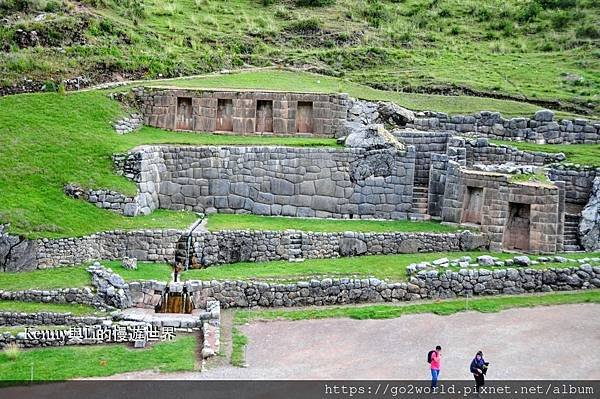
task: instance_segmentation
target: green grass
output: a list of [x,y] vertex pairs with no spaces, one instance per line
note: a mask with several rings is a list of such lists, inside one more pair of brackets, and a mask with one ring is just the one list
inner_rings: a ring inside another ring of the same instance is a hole
[[11,223],[9,232],[22,234],[30,238],[78,236],[111,229],[170,228],[186,228],[197,218],[193,213],[158,210],[147,216],[130,218],[98,208],[84,201],[68,198],[63,192],[64,185],[73,182],[86,187],[114,189],[130,195],[135,193],[134,183],[114,173],[111,157],[113,153],[126,151],[141,144],[160,144],[229,145],[238,144],[312,146],[336,146],[334,139],[323,139],[215,135],[171,132],[145,127],[135,134],[117,135],[110,124],[122,114],[119,104],[98,91],[65,95],[54,93],[0,97],[0,223]]
[[[296,7],[294,2],[274,2],[267,6],[256,0],[207,1],[203,0],[138,0],[131,2],[106,1],[87,2],[84,10],[71,6],[69,12],[48,13],[44,22],[33,22],[34,13],[22,14],[0,29],[0,40],[8,45],[9,51],[0,53],[1,84],[7,86],[26,76],[39,81],[84,75],[99,78],[181,76],[249,66],[288,65],[308,68],[355,82],[402,91],[434,91],[447,88],[464,87],[489,95],[508,94],[518,98],[559,100],[594,109],[598,104],[599,69],[598,65],[599,7],[594,0],[578,0],[561,2],[509,0],[363,1],[337,0],[327,7]],[[36,30],[40,36],[54,38],[53,48],[63,46],[64,52],[38,46],[21,50],[13,38],[16,29]],[[91,21],[81,34],[87,39],[85,45],[63,42],[62,37],[86,16]],[[445,103],[448,110],[457,109],[449,98]]]
[[522,142],[496,140],[492,140],[493,143],[500,145],[509,145],[525,151],[557,153],[561,152],[565,154],[566,158],[565,162],[589,166],[600,167],[600,144],[538,144]]
[[324,219],[262,216],[247,214],[213,214],[208,217],[207,227],[210,231],[231,230],[274,230],[278,231],[291,229],[305,231],[330,232],[342,232],[346,231],[363,232],[422,232],[443,233],[459,231],[458,229],[432,221],[417,222],[400,220],[396,221]]
[[233,366],[238,367],[243,367],[245,363],[245,356],[244,349],[248,342],[247,337],[240,332],[238,328],[234,327],[232,329],[232,351],[230,361]]
[[600,290],[592,290],[564,293],[536,294],[469,299],[468,303],[464,299],[443,300],[425,303],[396,305],[392,304],[378,305],[323,308],[314,308],[298,310],[259,310],[255,311],[245,310],[237,310],[234,317],[234,323],[238,325],[258,320],[300,320],[345,317],[355,319],[384,319],[400,317],[404,315],[430,313],[441,315],[448,315],[465,311],[475,311],[485,313],[497,312],[513,308],[540,306],[549,306],[580,303],[600,303]]
[[11,291],[17,291],[31,289],[48,289],[69,288],[91,286],[91,280],[90,273],[86,271],[86,266],[76,266],[72,267],[63,267],[59,268],[45,269],[23,272],[5,272],[0,275],[0,290]]
[[[472,114],[484,110],[501,112],[505,117],[524,116],[531,116],[541,107],[530,103],[481,97],[465,96],[450,96],[400,92],[379,90],[347,80],[304,72],[296,72],[281,70],[265,70],[261,71],[244,72],[195,78],[187,78],[164,81],[148,82],[159,87],[208,88],[256,89],[286,91],[302,91],[331,93],[344,92],[356,98],[371,100],[391,101],[413,110],[432,110],[454,114]],[[557,116],[572,117],[570,113],[558,112]]]
[[94,308],[90,306],[79,304],[58,304],[50,303],[28,302],[4,300],[0,300],[0,312],[5,311],[28,313],[44,312],[63,313],[71,313],[76,316],[83,315],[105,314],[98,311]]
[[[285,282],[330,277],[367,277],[371,276],[392,281],[403,281],[407,279],[406,268],[410,263],[430,261],[444,257],[456,259],[466,255],[471,256],[474,261],[477,256],[490,255],[503,259],[513,258],[516,254],[508,253],[468,252],[437,252],[429,253],[360,256],[329,259],[308,259],[299,263],[284,261],[258,262],[243,262],[210,267],[203,269],[191,269],[181,274],[181,280],[255,280]],[[0,290],[12,291],[30,289],[72,288],[91,285],[91,278],[84,265],[54,269],[48,269],[16,273],[1,273]],[[123,268],[120,261],[102,261],[101,263],[120,275],[127,281],[139,281],[148,280],[171,281],[172,266],[161,263],[138,262],[138,270],[131,270]],[[563,263],[549,262],[528,266],[533,269],[574,267],[579,265],[573,262]],[[593,253],[570,253],[561,255],[576,259],[591,257],[600,257],[600,252]],[[449,270],[457,270],[460,268],[449,268]],[[447,269],[439,269],[441,273]]]
[[163,372],[184,371],[191,371],[195,369],[196,338],[191,335],[178,338],[171,342],[159,342],[144,349],[134,349],[121,345],[78,346],[34,349],[22,351],[16,360],[10,360],[5,354],[0,351],[0,380],[9,381],[29,381],[32,370],[34,381],[61,380],[79,378],[109,376],[119,373],[151,369]]
[[[372,276],[381,279],[387,279],[391,281],[403,281],[407,279],[406,268],[409,264],[425,261],[430,261],[444,257],[451,259],[456,259],[466,255],[471,256],[474,261],[477,256],[490,255],[503,259],[513,258],[516,254],[506,253],[468,252],[438,252],[430,253],[383,255],[376,255],[327,259],[308,259],[303,262],[274,261],[266,262],[244,262],[210,267],[203,269],[191,269],[181,274],[181,280],[251,280],[285,282],[307,280],[312,278],[349,277],[355,276],[361,278]],[[128,281],[151,279],[166,281],[171,279],[171,267],[163,264],[138,263],[138,271],[128,271],[119,266],[119,262],[104,262]],[[554,263],[550,262],[529,266],[533,269],[573,267],[579,265],[572,262],[566,263]],[[571,253],[565,256],[576,259],[588,257],[600,257],[600,253]],[[454,271],[459,268],[449,268]],[[444,272],[445,268],[439,271]]]

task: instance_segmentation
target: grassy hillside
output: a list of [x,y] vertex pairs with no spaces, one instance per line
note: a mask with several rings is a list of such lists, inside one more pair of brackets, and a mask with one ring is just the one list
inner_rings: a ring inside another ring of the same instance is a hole
[[[489,96],[506,95],[533,100],[559,100],[562,105],[577,105],[580,112],[598,109],[600,18],[600,4],[594,0],[232,0],[225,1],[206,0],[0,0],[0,14],[6,18],[0,29],[0,86],[7,86],[25,77],[38,81],[83,75],[97,82],[127,78],[180,76],[245,66],[285,65],[301,67],[377,87],[403,91],[434,93],[470,93]],[[38,32],[35,41],[16,33],[19,29]]]

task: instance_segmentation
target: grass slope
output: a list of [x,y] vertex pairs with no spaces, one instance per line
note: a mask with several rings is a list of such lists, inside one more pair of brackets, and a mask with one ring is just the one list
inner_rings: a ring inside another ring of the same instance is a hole
[[334,139],[323,139],[212,135],[169,132],[145,127],[135,134],[117,135],[112,129],[110,123],[118,118],[122,112],[118,104],[99,92],[86,92],[66,95],[52,94],[19,95],[0,98],[0,223],[11,223],[10,231],[32,237],[54,237],[77,236],[110,229],[161,228],[185,228],[197,218],[193,213],[159,210],[148,216],[129,218],[98,208],[83,201],[71,199],[63,194],[63,185],[72,182],[95,188],[110,188],[129,194],[135,193],[135,184],[115,174],[110,156],[116,152],[123,152],[142,144],[158,144],[233,145],[238,144],[312,146],[336,146]]
[[428,221],[416,222],[404,220],[393,221],[385,220],[352,220],[330,219],[301,218],[262,216],[247,214],[213,214],[208,217],[207,228],[211,231],[244,229],[255,230],[286,230],[290,229],[303,231],[334,232],[352,231],[357,232],[423,232],[442,233],[459,231],[458,229],[450,226],[444,225],[434,221]]
[[[598,2],[593,0],[410,0],[398,1],[378,0],[364,1],[342,0],[331,1],[327,7],[301,7],[294,1],[216,0],[87,0],[80,2],[57,0],[45,7],[46,19],[37,22],[33,20],[42,2],[34,2],[22,13],[10,1],[0,8],[0,16],[7,15],[8,21],[0,30],[0,41],[4,41],[6,50],[0,54],[0,72],[3,77],[2,85],[8,85],[26,76],[37,80],[85,75],[97,80],[115,80],[120,77],[181,76],[246,66],[285,65],[305,67],[356,82],[399,90],[426,91],[464,86],[487,93],[505,93],[522,98],[562,100],[592,108],[598,104],[597,87],[600,83],[598,42],[600,38]],[[48,44],[21,49],[15,39],[16,29],[35,30]]]
[[0,352],[0,380],[9,381],[29,381],[33,370],[33,381],[63,380],[77,378],[108,376],[126,372],[153,369],[163,372],[182,371],[193,371],[196,366],[196,338],[192,336],[182,336],[171,342],[159,342],[144,349],[137,349],[129,348],[124,345],[107,345],[47,348],[25,350],[20,353],[17,359],[11,360],[4,353]]

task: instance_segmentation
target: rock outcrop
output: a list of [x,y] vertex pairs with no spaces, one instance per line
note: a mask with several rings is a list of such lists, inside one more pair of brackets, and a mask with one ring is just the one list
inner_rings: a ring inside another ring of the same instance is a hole
[[589,201],[582,211],[579,229],[580,240],[581,244],[586,251],[595,251],[600,250],[600,177],[596,177],[594,180],[592,190]]

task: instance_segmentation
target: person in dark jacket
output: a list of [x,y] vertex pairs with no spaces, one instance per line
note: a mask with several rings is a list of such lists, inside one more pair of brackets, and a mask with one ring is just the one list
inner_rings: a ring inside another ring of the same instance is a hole
[[470,367],[470,372],[474,375],[476,386],[476,391],[479,395],[480,389],[485,383],[485,376],[489,363],[484,360],[482,351],[478,351],[475,357],[472,361]]

